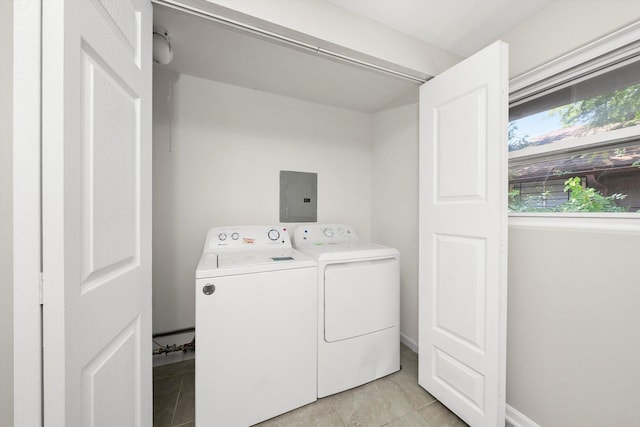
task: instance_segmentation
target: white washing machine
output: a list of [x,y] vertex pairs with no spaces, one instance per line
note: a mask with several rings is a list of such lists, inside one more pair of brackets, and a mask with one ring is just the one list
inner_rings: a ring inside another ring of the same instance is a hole
[[288,230],[279,226],[239,226],[233,227],[213,228],[208,232],[202,255],[196,271],[196,371],[195,380],[196,424],[200,426],[248,426],[265,420],[316,400],[317,344],[317,263],[312,258],[292,248]]
[[298,225],[293,234],[294,247],[318,260],[318,397],[323,397],[349,389],[398,371],[400,366],[399,303],[399,253],[396,249],[359,240],[353,228],[349,225],[329,224]]

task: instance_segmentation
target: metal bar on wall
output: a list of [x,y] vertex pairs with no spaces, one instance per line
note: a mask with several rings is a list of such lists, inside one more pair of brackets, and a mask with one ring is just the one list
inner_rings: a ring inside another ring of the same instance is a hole
[[183,4],[179,1],[167,0],[152,0],[153,3],[193,15],[216,22],[247,32],[266,38],[319,54],[323,54],[348,63],[373,70],[417,83],[421,84],[426,82],[428,79],[408,74],[335,52],[316,46],[276,33],[227,18],[207,11],[195,9]]

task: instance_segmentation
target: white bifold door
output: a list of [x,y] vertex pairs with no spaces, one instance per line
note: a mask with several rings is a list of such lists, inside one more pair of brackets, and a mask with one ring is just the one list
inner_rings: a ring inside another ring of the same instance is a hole
[[419,311],[419,383],[471,426],[504,426],[505,410],[506,333],[507,209],[507,101],[508,94],[507,45],[497,42],[424,84],[420,91]]
[[43,327],[44,425],[51,426],[152,426],[151,327],[151,182],[152,7],[149,0],[48,0],[43,2],[42,110],[43,176]]

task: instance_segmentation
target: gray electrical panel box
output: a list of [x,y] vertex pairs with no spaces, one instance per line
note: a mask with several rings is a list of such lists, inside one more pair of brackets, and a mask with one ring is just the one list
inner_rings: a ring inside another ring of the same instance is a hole
[[280,171],[280,222],[317,222],[317,174],[291,171]]

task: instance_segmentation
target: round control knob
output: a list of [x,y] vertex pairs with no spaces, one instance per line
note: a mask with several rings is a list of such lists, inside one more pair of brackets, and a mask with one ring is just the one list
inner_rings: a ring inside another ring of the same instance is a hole
[[333,229],[329,228],[325,228],[323,231],[325,236],[328,237],[332,237],[334,236],[334,232]]
[[223,241],[227,239],[227,235],[225,233],[222,233],[218,234],[218,239],[221,241]]
[[234,240],[238,240],[239,238],[239,233],[235,232],[233,234],[232,232],[231,238]]
[[275,241],[279,239],[280,235],[281,234],[277,231],[278,230],[272,229],[268,232],[268,236],[270,240]]

